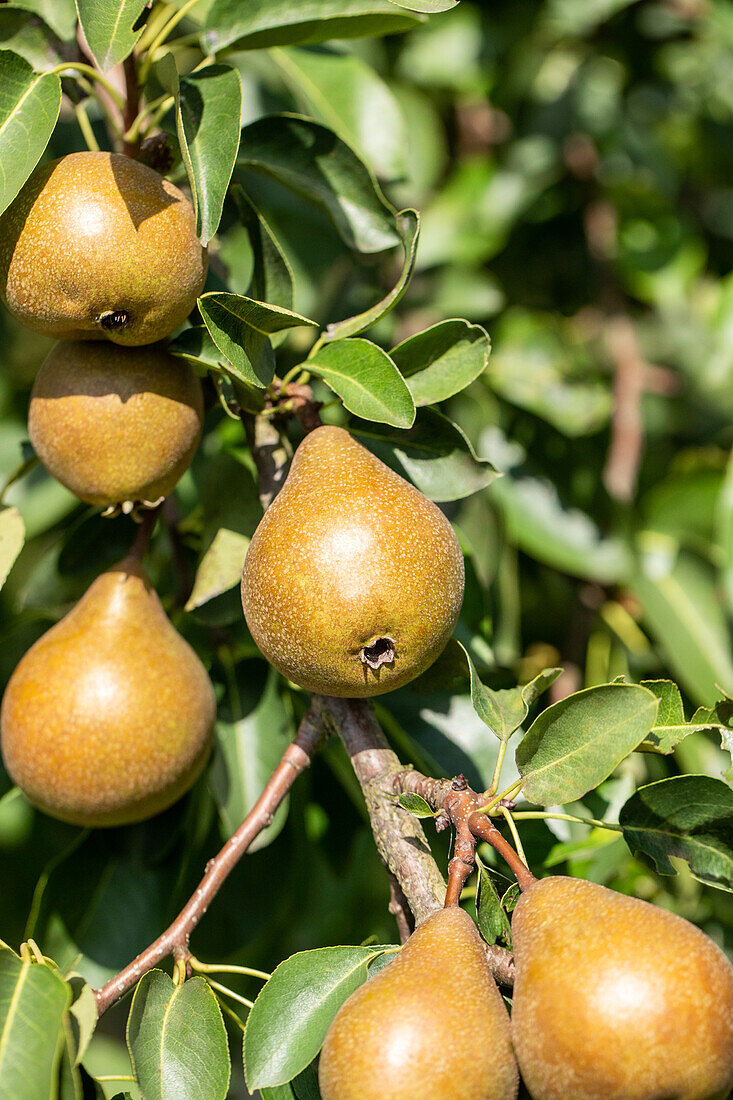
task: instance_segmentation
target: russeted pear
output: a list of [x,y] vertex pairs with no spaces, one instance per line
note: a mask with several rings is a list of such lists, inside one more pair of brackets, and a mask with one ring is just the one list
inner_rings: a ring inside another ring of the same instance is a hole
[[518,1073],[511,1043],[510,1022],[504,1003],[489,969],[484,946],[470,917],[457,907],[435,913],[416,930],[393,961],[351,995],[340,1008],[326,1035],[319,1062],[319,1085],[324,1100],[514,1100],[518,1090]]
[[247,622],[255,642],[270,662],[294,683],[324,695],[347,697],[375,696],[398,688],[423,672],[442,653],[459,615],[464,585],[463,557],[452,527],[439,509],[339,427],[323,426],[308,434],[296,452],[286,482],[259,524],[247,552],[242,581],[242,601]]
[[49,472],[84,501],[103,507],[139,502],[154,503],[171,492],[193,457],[201,434],[203,411],[201,384],[189,364],[168,354],[161,346],[126,348],[103,342],[64,341],[56,344],[42,365],[32,390],[27,427],[34,449]]
[[201,771],[209,754],[215,717],[215,698],[209,678],[196,654],[170,623],[138,560],[131,555],[99,577],[72,610],[33,645],[16,667],[3,697],[0,720],[3,761],[11,777],[35,806],[58,819],[85,826],[111,826],[139,821],[165,809],[189,789]]
[[126,156],[104,152],[78,152],[38,167],[0,219],[0,294],[10,310],[24,325],[53,337],[75,339],[107,339],[119,344],[140,345],[163,339],[183,322],[204,287],[207,256],[196,236],[196,221],[192,206],[177,187],[146,166]]
[[522,894],[512,917],[516,971],[511,1027],[522,1077],[535,1100],[723,1100],[733,1086],[733,968],[722,951],[698,928],[668,911],[586,881],[556,876],[537,881]]

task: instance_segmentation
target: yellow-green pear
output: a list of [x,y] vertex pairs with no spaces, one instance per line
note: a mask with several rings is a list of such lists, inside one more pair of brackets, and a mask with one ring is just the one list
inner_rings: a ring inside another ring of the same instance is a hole
[[556,876],[536,881],[521,895],[512,918],[516,970],[512,1014],[514,1044],[523,1079],[534,1100],[724,1100],[733,1086],[733,968],[721,949],[697,927],[670,912],[587,881]]
[[242,599],[246,619],[255,642],[269,661],[292,682],[322,695],[366,698],[396,689],[422,673],[443,651],[457,620],[463,596],[464,570],[462,553],[450,523],[434,504],[338,427],[322,426],[310,433],[299,446],[282,489],[262,519],[248,549],[242,578]]
[[106,152],[77,152],[38,167],[0,219],[0,295],[19,322],[52,337],[72,339],[107,339],[119,344],[138,345],[161,340],[182,324],[202,291],[206,273],[206,254],[197,238],[194,209],[179,189],[148,167],[128,157]]
[[103,342],[64,341],[56,344],[44,362],[34,384],[30,402],[28,426],[32,446],[48,471],[82,500],[103,507],[145,502],[151,505],[170,493],[190,463],[200,438],[203,420],[203,400],[200,382],[189,364],[172,356],[159,346],[126,348]]
[[98,577],[75,607],[31,647],[15,669],[4,694],[0,716],[2,756],[10,776],[35,806],[60,820],[86,826],[111,826],[139,821],[167,808],[192,786],[209,756],[215,718],[215,697],[207,673],[193,650],[170,623],[138,560],[131,556]]
[[416,930],[393,961],[351,995],[340,1008],[327,1033],[319,1062],[319,1084],[323,1100],[515,1100],[518,1088],[518,1072],[512,1048],[508,1013],[488,966],[485,948],[469,915],[456,907],[435,913]]

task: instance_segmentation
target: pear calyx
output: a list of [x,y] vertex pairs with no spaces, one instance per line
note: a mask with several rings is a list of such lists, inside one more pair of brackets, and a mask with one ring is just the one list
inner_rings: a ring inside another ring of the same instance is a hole
[[391,638],[385,637],[379,637],[362,648],[360,654],[362,662],[374,670],[378,670],[382,665],[394,663],[396,658],[395,647],[395,643]]
[[130,323],[130,314],[126,309],[106,310],[98,318],[99,325],[106,331],[115,331],[123,329]]

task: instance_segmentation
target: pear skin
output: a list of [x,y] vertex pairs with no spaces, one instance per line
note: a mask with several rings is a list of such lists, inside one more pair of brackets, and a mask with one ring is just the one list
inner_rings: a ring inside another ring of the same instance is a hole
[[458,617],[463,596],[464,570],[462,553],[450,523],[434,504],[338,427],[322,426],[307,435],[295,453],[287,480],[260,523],[248,549],[242,580],[243,609],[252,636],[265,657],[286,677],[307,690],[338,697],[368,697],[391,691],[415,678],[434,662],[447,644]]
[[194,209],[179,189],[149,168],[127,156],[104,152],[77,152],[38,167],[0,219],[0,294],[11,312],[23,324],[49,336],[67,339],[107,339],[125,345],[147,344],[162,339],[182,324],[202,291],[206,274],[206,254],[197,238]]
[[324,1100],[515,1100],[518,1088],[518,1072],[512,1048],[508,1013],[488,966],[485,948],[469,915],[456,907],[435,913],[416,930],[393,961],[351,995],[341,1007],[327,1032],[319,1062],[319,1086]]
[[36,807],[63,821],[86,826],[111,826],[139,821],[166,809],[189,789],[204,766],[211,747],[216,707],[212,685],[197,655],[172,626],[138,561],[128,558],[99,577],[70,612],[35,643],[18,664],[4,694],[0,716],[2,755],[9,775]]
[[583,880],[555,876],[537,881],[522,894],[512,916],[516,971],[512,1013],[512,1032],[522,1077],[535,1100],[723,1100],[733,1086],[733,968],[722,951],[700,929],[668,911]]
[[54,346],[44,362],[35,381],[30,401],[28,427],[32,445],[47,470],[82,500],[101,507],[140,502],[153,503],[169,494],[189,465],[199,441],[203,422],[203,400],[200,382],[189,364],[168,354],[160,346],[126,348],[103,342],[63,341]]

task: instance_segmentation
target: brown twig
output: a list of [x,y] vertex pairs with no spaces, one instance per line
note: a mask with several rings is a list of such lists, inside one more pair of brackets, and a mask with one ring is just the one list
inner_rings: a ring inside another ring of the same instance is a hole
[[131,141],[124,136],[131,127],[139,112],[139,88],[137,62],[134,52],[125,59],[123,66],[125,89],[125,109],[123,113],[123,141],[122,152],[129,157],[137,159],[140,149],[140,141],[138,137]]
[[607,331],[607,343],[614,366],[614,409],[611,427],[611,441],[603,476],[605,486],[610,495],[621,502],[629,502],[634,496],[643,447],[643,426],[641,406],[647,370],[647,365],[639,344],[634,326],[628,317],[618,316],[610,321]]
[[395,919],[397,925],[401,943],[403,944],[408,940],[414,929],[414,918],[399,881],[393,873],[389,871],[390,899],[388,910]]
[[189,956],[188,945],[190,936],[225,880],[253,842],[272,821],[274,814],[297,778],[310,763],[320,744],[323,734],[322,724],[309,712],[304,719],[293,743],[288,747],[258,801],[237,830],[229,839],[220,851],[207,865],[206,871],[195,892],[167,930],[126,967],[95,993],[99,1016],[135,985],[142,975],[170,955],[186,960]]

